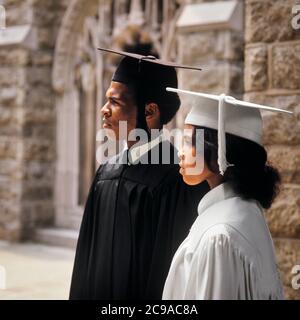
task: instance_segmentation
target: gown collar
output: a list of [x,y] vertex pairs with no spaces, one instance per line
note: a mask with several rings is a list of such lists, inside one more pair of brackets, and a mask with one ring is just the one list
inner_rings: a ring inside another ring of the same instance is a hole
[[237,196],[230,185],[230,184],[225,182],[210,190],[201,200],[198,206],[198,215],[200,215],[207,209],[218,202],[225,200],[229,198],[235,197]]

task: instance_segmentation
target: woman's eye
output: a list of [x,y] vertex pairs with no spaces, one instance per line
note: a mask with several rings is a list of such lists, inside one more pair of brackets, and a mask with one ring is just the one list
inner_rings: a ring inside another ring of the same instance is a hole
[[192,140],[189,138],[184,138],[184,144],[187,145],[191,145],[192,144]]

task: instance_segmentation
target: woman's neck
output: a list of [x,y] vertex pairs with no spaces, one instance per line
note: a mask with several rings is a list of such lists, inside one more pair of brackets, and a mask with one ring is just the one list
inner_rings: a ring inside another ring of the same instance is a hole
[[210,189],[212,189],[216,187],[222,183],[223,183],[223,176],[219,174],[213,174],[206,179],[210,187]]

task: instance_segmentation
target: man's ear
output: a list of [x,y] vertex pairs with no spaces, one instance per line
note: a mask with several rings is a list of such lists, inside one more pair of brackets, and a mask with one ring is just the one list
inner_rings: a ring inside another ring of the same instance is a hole
[[158,105],[155,103],[147,103],[145,107],[145,113],[146,119],[150,120],[159,119],[160,117],[160,113]]

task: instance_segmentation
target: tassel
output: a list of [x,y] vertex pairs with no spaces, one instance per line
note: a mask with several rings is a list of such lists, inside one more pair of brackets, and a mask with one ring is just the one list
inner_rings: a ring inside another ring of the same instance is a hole
[[219,170],[222,176],[225,172],[228,166],[227,160],[226,157],[226,143],[225,122],[225,108],[224,110],[225,104],[225,99],[226,95],[225,94],[221,94],[220,96],[218,108],[218,160]]

